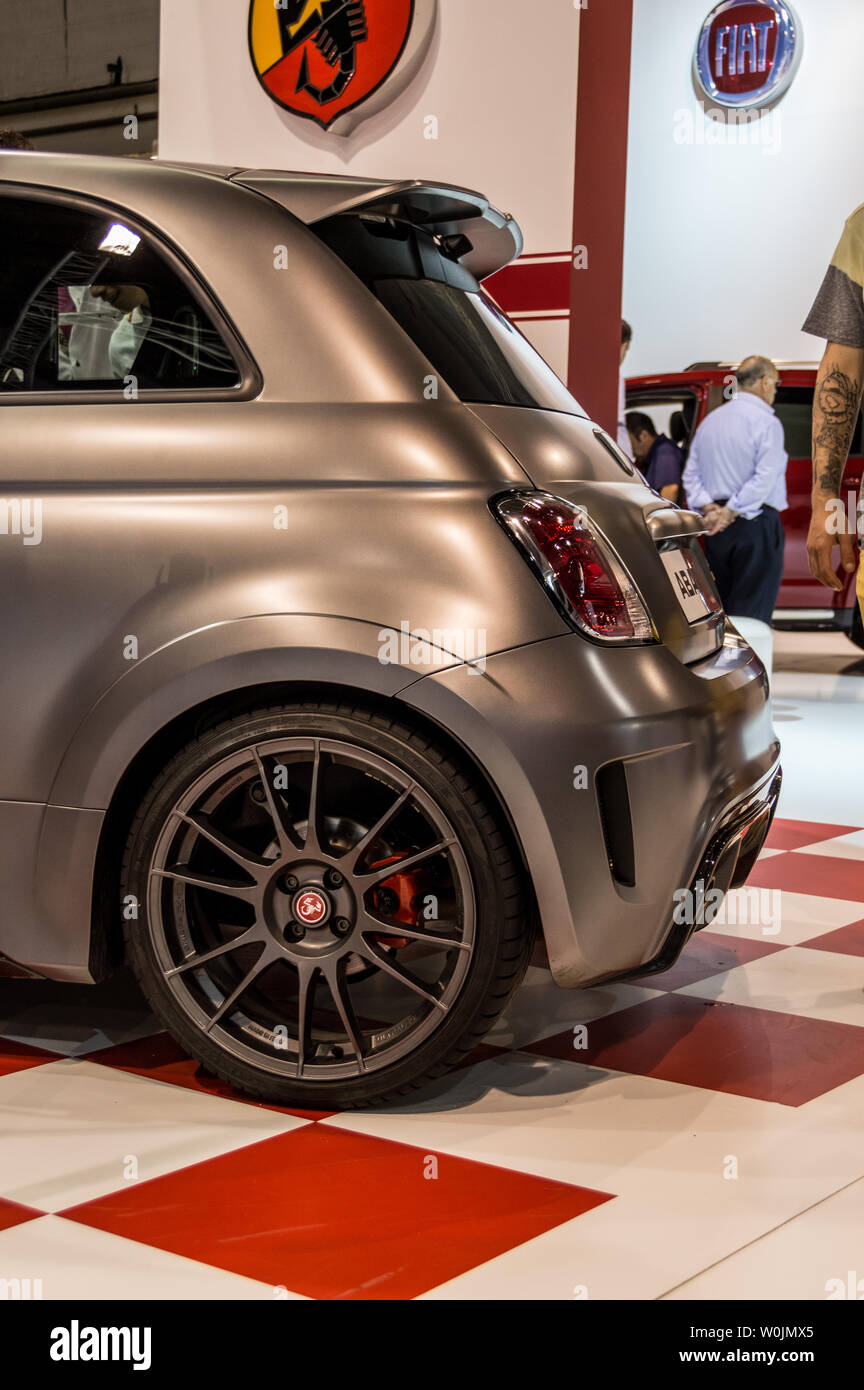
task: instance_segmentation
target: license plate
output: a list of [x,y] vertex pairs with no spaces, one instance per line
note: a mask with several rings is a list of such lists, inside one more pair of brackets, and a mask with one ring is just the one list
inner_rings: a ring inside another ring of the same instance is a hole
[[702,590],[697,570],[692,558],[687,552],[679,550],[662,551],[660,557],[667,571],[674,591],[688,622],[693,623],[705,618],[711,611],[708,601]]

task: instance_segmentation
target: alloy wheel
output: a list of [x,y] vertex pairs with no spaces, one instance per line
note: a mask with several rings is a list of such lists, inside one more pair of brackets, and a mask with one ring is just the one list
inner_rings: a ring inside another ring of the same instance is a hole
[[360,745],[333,738],[298,736],[257,741],[218,760],[176,799],[155,844],[148,875],[148,916],[156,958],[166,985],[191,1023],[232,1055],[275,1074],[307,1082],[332,1082],[362,1076],[405,1058],[443,1025],[466,983],[476,942],[476,907],[467,858],[449,818],[431,796],[396,762]]

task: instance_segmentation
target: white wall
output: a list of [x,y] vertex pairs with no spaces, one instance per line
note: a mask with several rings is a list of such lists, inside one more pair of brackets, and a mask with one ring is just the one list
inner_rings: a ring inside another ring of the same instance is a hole
[[692,56],[701,25],[712,7],[712,0],[636,0],[635,11],[624,294],[624,313],[634,326],[634,344],[626,365],[627,374],[680,370],[694,360],[737,359],[753,351],[783,358],[813,360],[821,355],[822,343],[800,331],[849,213],[864,200],[864,3],[860,0],[793,0],[804,30],[804,58],[793,87],[756,129],[761,144],[713,146],[675,143],[676,112],[689,111],[701,133],[714,124],[703,117],[692,81]]
[[[151,82],[157,75],[158,0],[66,0],[4,0],[0,7],[0,100],[13,100],[107,85],[112,79],[105,66],[122,55],[124,63],[123,83]],[[165,0],[166,7],[181,8],[185,0]]]
[[[572,240],[574,157],[579,9],[569,0],[534,0],[529,15],[523,0],[440,0],[437,30],[422,70],[387,110],[365,121],[347,138],[328,133],[278,107],[260,87],[250,61],[247,43],[248,0],[168,0],[162,5],[159,155],[169,158],[386,177],[432,177],[482,190],[498,208],[513,214],[524,228],[527,253],[566,252]],[[563,321],[524,326],[560,372],[566,369],[567,322]],[[426,116],[438,118],[439,139],[424,138]]]

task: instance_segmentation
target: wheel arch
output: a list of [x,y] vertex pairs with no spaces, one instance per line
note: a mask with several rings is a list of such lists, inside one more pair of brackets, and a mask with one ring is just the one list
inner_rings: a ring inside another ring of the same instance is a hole
[[425,712],[395,696],[365,687],[330,681],[289,679],[255,683],[209,697],[174,716],[137,750],[118,781],[105,814],[94,861],[91,895],[90,940],[90,974],[98,981],[123,962],[120,872],[124,848],[137,808],[159,770],[186,744],[211,728],[246,712],[296,701],[340,705],[355,701],[358,709],[390,715],[408,723],[442,746],[475,776],[497,810],[524,875],[525,890],[531,905],[530,930],[536,931],[538,913],[531,872],[519,831],[505,800],[489,770],[456,734]]

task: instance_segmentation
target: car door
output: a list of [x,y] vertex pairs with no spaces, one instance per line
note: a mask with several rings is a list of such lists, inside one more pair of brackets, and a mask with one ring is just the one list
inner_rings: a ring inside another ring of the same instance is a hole
[[[790,458],[787,468],[788,508],[783,517],[786,540],[784,572],[777,609],[817,609],[846,608],[855,602],[850,583],[844,574],[844,590],[837,595],[826,588],[811,575],[807,554],[807,539],[811,513],[813,384],[783,384],[779,387],[774,408],[784,427],[785,445]],[[862,421],[859,417],[842,487],[844,513],[854,532],[857,497],[862,477]]]
[[[685,466],[693,438],[707,411],[707,388],[689,385],[683,386],[671,382],[664,386],[655,386],[649,389],[627,389],[627,412],[636,411],[649,415],[658,434],[666,434],[681,450],[682,467]],[[679,506],[686,507],[688,502],[683,486],[678,499]]]

